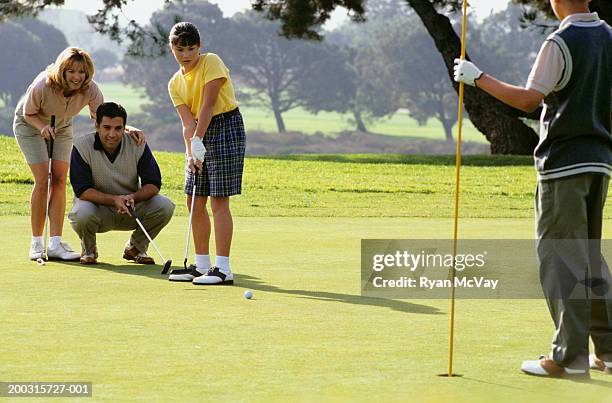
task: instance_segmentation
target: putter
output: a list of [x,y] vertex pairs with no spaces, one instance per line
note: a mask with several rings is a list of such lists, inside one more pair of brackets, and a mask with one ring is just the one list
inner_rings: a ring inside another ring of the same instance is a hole
[[[184,269],[186,273],[188,270],[187,266],[189,249],[189,244],[191,233],[192,219],[195,199],[197,179],[198,177],[197,169],[194,173],[194,182],[192,192],[192,198],[191,203],[189,220],[187,232],[186,243],[185,255],[184,260]],[[169,274],[178,274],[174,271]],[[162,274],[166,274],[166,271],[162,271]]]
[[[44,239],[43,254],[37,260],[37,264],[42,267],[48,259],[48,235],[49,227],[48,229],[49,215],[50,193],[50,188],[52,173],[52,161],[54,140],[52,136],[49,140],[45,139],[48,155],[48,169],[47,186],[46,207],[45,226],[44,233],[45,231]],[[51,117],[50,125],[52,129],[55,129],[55,122],[56,118],[54,114]]]
[[134,217],[137,223],[144,233],[160,257],[165,263],[164,264],[162,273],[167,272],[172,264],[172,260],[165,260],[165,259],[152,239],[144,227],[138,216],[136,214],[133,207],[131,205],[127,205],[128,210],[131,216]]

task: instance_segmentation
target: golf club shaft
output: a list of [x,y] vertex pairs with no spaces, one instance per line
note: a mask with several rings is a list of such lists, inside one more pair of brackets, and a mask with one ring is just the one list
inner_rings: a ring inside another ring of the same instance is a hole
[[48,260],[48,251],[47,253],[48,246],[48,242],[49,236],[48,238],[49,226],[48,222],[49,220],[49,213],[50,195],[50,191],[51,177],[52,173],[51,171],[52,167],[51,162],[53,161],[49,157],[48,168],[47,189],[46,200],[45,223],[44,249],[44,254],[45,260]]
[[192,197],[190,209],[190,214],[187,232],[186,248],[185,253],[185,263],[188,260],[189,244],[191,233],[192,220],[193,214],[196,191],[197,178],[198,174],[196,169],[196,172],[194,172],[194,180],[192,192]]
[[[454,222],[452,252],[451,285],[451,301],[450,324],[449,352],[448,365],[448,377],[453,377],[454,334],[455,304],[455,281],[456,271],[455,267],[457,250],[458,228],[459,197],[460,185],[461,149],[462,125],[463,104],[464,90],[464,83],[460,81],[459,86],[458,117],[458,130],[456,152],[456,180],[454,204]],[[466,34],[467,12],[467,0],[463,0],[462,30],[461,47],[461,59],[464,60],[466,51]]]
[[143,232],[150,242],[150,243],[154,248],[160,257],[165,263],[166,261],[165,259],[157,247],[153,240],[148,233],[141,222],[139,218],[135,217],[134,217],[138,225],[139,225]]
[[[49,140],[45,139],[47,147],[48,155],[48,167],[47,190],[46,199],[45,222],[45,232],[43,250],[45,260],[48,260],[48,250],[49,216],[50,192],[50,188],[52,173],[53,142],[53,136]],[[55,115],[51,115],[50,125],[52,129],[55,129]]]

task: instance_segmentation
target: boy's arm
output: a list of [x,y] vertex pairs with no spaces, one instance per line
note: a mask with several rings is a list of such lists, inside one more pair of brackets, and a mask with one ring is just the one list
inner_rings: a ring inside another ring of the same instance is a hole
[[460,59],[455,59],[454,74],[455,81],[480,88],[492,96],[510,106],[528,113],[532,112],[537,109],[545,95],[540,92],[535,90],[512,85],[501,81],[489,75],[484,73],[473,63],[469,61]]
[[536,90],[521,87],[505,83],[483,72],[481,77],[475,80],[476,86],[501,101],[517,109],[530,113],[537,109],[545,95]]
[[508,84],[480,71],[473,63],[465,60],[455,59],[454,75],[455,81],[478,87],[499,100],[517,109],[530,113],[536,110],[546,95],[563,85],[563,75],[565,71],[565,60],[559,45],[553,38],[544,42],[539,52],[525,88]]

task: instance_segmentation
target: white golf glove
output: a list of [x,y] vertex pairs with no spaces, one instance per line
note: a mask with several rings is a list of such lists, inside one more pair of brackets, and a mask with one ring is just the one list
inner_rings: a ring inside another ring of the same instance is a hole
[[191,153],[193,158],[197,161],[204,161],[206,150],[201,138],[200,138],[196,136],[191,139]]
[[456,58],[454,61],[454,80],[457,82],[463,82],[463,83],[471,86],[475,86],[475,81],[481,77],[483,73],[476,65],[469,61]]

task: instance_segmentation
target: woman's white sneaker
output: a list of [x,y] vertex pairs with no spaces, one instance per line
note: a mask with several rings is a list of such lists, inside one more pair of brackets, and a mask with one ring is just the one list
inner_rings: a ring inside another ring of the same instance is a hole
[[29,259],[32,260],[36,260],[43,257],[44,253],[44,246],[42,242],[40,242],[32,241],[29,252]]
[[75,261],[80,259],[81,255],[73,250],[68,243],[64,242],[60,242],[54,247],[49,247],[47,251],[48,256],[49,260]]

